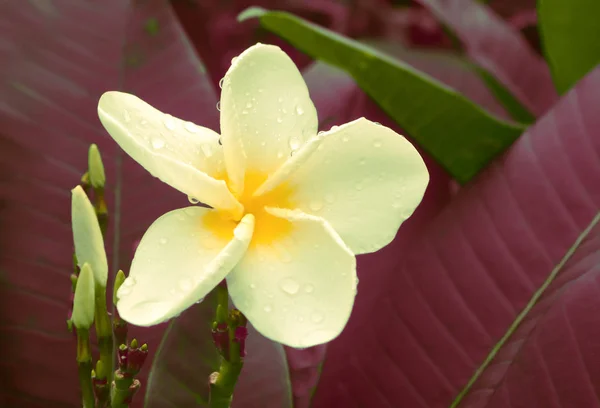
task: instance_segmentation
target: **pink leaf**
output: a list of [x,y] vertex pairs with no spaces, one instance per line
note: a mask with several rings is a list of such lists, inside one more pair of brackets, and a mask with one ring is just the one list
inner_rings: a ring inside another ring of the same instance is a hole
[[[509,151],[471,184],[460,191],[453,201],[419,234],[411,235],[412,245],[404,247],[399,262],[381,276],[379,297],[368,313],[329,345],[320,384],[315,395],[314,407],[448,407],[471,378],[475,382],[457,407],[581,407],[596,406],[600,371],[594,361],[596,355],[600,304],[598,293],[600,178],[600,118],[595,111],[600,102],[600,68],[591,73],[515,143]],[[541,296],[533,299],[531,310],[525,308],[539,288]],[[517,329],[504,340],[510,326],[518,323]]]
[[518,31],[503,21],[487,7],[474,0],[418,0],[426,7],[443,23],[448,26],[462,41],[469,56],[482,67],[492,74],[512,92],[517,98],[537,116],[547,111],[557,101],[557,95],[552,82],[549,70],[545,62],[527,43]]

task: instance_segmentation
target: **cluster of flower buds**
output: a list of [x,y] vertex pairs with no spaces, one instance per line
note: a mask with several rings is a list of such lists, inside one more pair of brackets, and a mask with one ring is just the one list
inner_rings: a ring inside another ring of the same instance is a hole
[[217,318],[212,324],[212,335],[213,341],[217,349],[224,359],[231,360],[232,345],[236,346],[235,351],[241,359],[246,356],[245,344],[248,333],[247,324],[247,320],[243,314],[236,309],[232,309],[226,318],[221,317],[220,309],[216,312]]
[[148,352],[148,348],[147,343],[139,346],[137,340],[133,339],[128,347],[126,344],[121,344],[117,350],[118,368],[115,372],[112,385],[113,391],[112,403],[114,407],[126,406],[130,404],[136,392],[140,389],[141,385],[140,381],[134,378],[139,372],[147,358]]

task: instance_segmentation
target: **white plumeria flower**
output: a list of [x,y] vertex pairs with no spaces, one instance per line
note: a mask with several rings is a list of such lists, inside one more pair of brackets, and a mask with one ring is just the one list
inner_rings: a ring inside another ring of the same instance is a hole
[[355,254],[374,252],[391,242],[402,222],[409,217],[422,199],[429,177],[423,159],[407,140],[390,129],[362,118],[317,134],[317,115],[302,76],[290,58],[276,46],[256,44],[237,57],[223,79],[220,106],[221,136],[211,130],[163,113],[132,95],[109,91],[100,98],[98,110],[103,125],[124,150],[153,175],[195,200],[208,204],[213,208],[193,206],[169,212],[155,221],[144,235],[135,253],[129,277],[118,291],[118,310],[122,318],[135,325],[150,326],[170,319],[200,300],[225,278],[234,304],[265,337],[292,347],[307,347],[330,341],[341,333],[349,318],[356,292],[357,280]]

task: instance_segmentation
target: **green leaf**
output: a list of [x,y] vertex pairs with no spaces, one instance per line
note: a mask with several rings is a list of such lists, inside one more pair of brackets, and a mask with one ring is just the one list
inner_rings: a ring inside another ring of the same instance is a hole
[[549,63],[556,88],[562,94],[568,90],[588,72],[600,63],[600,0],[538,0],[538,18],[544,52]]
[[406,64],[365,45],[342,36],[285,12],[274,12],[253,8],[242,13],[239,18],[258,17],[262,26],[278,35],[309,55],[338,67],[351,74],[359,86],[381,106],[383,110],[411,135],[422,148],[429,153],[460,183],[466,183],[494,158],[512,144],[525,129],[523,125],[506,122],[492,115],[459,93]]
[[[171,322],[156,354],[150,372],[144,406],[148,408],[177,407],[208,407],[208,376],[219,369],[219,355],[213,343],[211,332],[211,323],[215,316],[216,304],[216,291],[212,291],[202,302],[187,310],[179,317]],[[286,357],[282,346],[265,338],[248,325],[249,333],[246,342],[247,354],[242,371],[235,389],[232,408],[241,408],[253,406],[265,408],[292,408],[292,397]]]

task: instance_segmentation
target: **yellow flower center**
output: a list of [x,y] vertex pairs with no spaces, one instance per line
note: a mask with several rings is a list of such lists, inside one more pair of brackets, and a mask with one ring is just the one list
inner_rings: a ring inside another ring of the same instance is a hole
[[[291,223],[284,219],[271,215],[265,211],[265,207],[294,208],[289,199],[292,190],[283,183],[269,192],[257,197],[253,197],[253,193],[267,179],[268,174],[257,172],[247,171],[244,180],[244,189],[242,194],[235,197],[244,207],[244,214],[253,214],[255,218],[255,225],[253,237],[250,246],[258,246],[269,245],[291,231]],[[233,237],[233,231],[238,221],[231,220],[225,215],[216,211],[203,218],[204,228],[211,230],[216,237],[230,241]],[[226,174],[221,179],[230,184]]]

